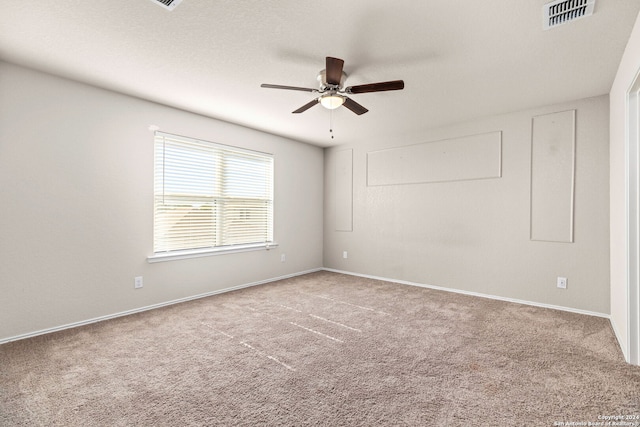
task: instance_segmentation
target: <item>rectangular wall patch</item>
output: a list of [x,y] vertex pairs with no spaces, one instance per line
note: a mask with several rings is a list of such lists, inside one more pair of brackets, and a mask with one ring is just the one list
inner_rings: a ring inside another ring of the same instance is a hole
[[531,240],[556,242],[573,242],[574,188],[575,153],[575,110],[565,111],[533,117],[532,122],[531,187],[531,213],[530,236]]
[[455,181],[494,178],[499,178],[501,174],[501,154],[502,132],[494,132],[475,135],[371,152],[367,153],[367,186],[375,186]]
[[353,197],[353,149],[336,151],[335,166],[335,225],[336,231],[352,231],[353,225],[352,215]]

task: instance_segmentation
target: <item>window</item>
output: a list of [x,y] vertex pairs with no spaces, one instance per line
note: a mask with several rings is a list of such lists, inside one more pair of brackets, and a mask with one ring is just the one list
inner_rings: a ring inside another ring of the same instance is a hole
[[208,142],[164,133],[155,132],[154,196],[154,252],[156,256],[164,254],[182,254],[212,252],[260,247],[268,247],[273,240],[273,155]]

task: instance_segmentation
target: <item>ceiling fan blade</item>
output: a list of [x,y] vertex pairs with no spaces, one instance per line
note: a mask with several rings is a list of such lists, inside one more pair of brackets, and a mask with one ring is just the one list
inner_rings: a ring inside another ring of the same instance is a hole
[[292,112],[294,114],[302,113],[320,102],[318,98],[316,98],[298,109]]
[[280,89],[293,90],[309,92],[318,92],[318,90],[316,89],[299,87],[269,84],[261,84],[261,87],[264,88]]
[[362,115],[368,111],[369,110],[358,103],[347,97],[345,97],[345,102],[344,100],[343,106],[347,108],[353,112],[358,115]]
[[330,57],[326,57],[326,80],[327,84],[339,86],[341,82],[344,63],[344,60],[337,58]]
[[404,80],[394,80],[396,81],[391,81],[359,85],[347,87],[345,90],[346,93],[355,94],[384,91],[401,90],[404,88]]

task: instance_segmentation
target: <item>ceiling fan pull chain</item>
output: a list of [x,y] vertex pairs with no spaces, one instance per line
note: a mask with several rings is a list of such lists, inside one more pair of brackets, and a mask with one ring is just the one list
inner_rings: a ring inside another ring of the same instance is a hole
[[333,110],[334,109],[330,110],[330,127],[329,131],[331,135],[331,139],[334,139],[333,130]]

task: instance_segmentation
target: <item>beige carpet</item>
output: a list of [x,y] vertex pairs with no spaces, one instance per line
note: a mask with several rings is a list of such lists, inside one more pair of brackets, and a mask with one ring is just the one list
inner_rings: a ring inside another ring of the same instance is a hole
[[321,272],[0,346],[0,425],[5,426],[492,426],[530,426],[587,425],[614,416],[640,417],[640,368],[625,364],[607,320],[592,317],[330,273]]

